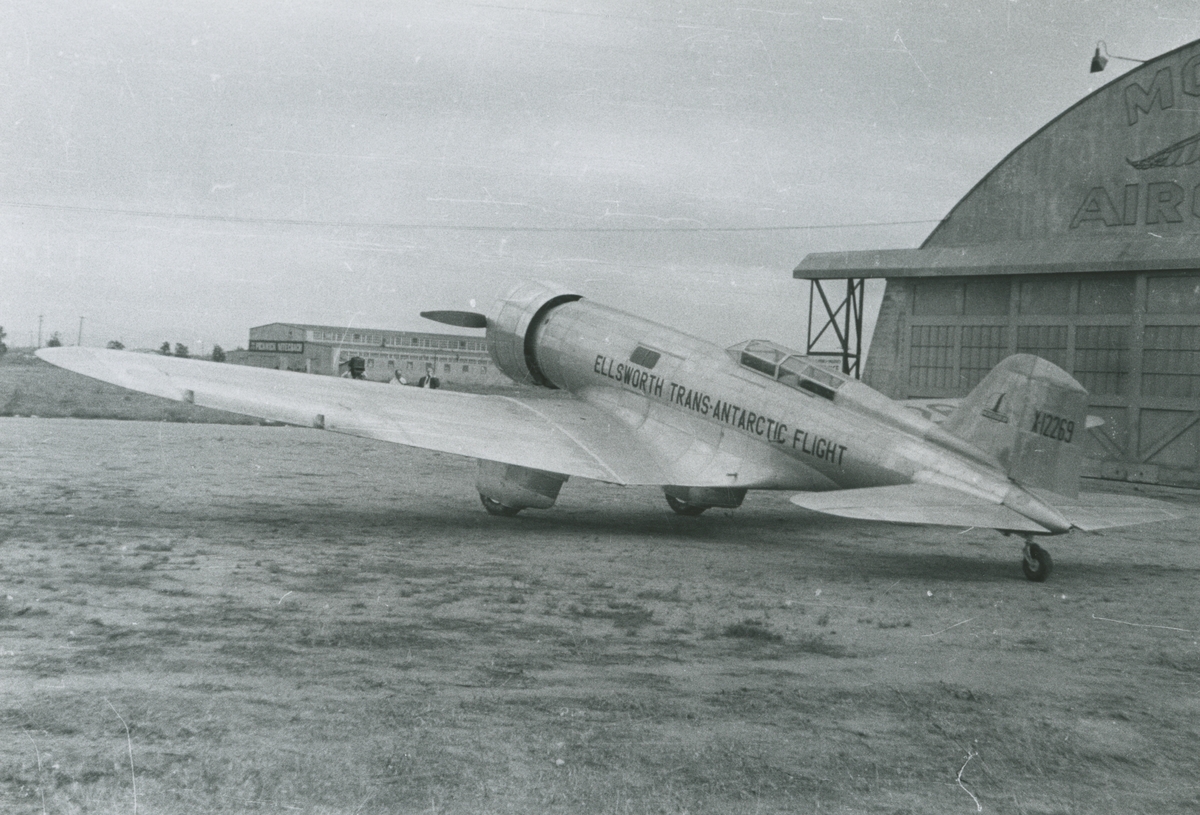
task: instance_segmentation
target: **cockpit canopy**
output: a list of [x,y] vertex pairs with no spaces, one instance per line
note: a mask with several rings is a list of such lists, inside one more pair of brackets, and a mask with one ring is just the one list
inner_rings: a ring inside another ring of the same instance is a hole
[[730,347],[728,351],[738,364],[790,387],[832,400],[836,392],[847,380],[846,376],[834,373],[817,365],[812,359],[784,346],[766,340],[752,340]]

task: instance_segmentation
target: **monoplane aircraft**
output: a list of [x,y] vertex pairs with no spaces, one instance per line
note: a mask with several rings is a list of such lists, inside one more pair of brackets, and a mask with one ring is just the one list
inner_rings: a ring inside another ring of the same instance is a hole
[[523,508],[550,508],[569,476],[627,485],[660,485],[673,511],[692,516],[712,507],[737,508],[749,489],[794,490],[793,504],[842,517],[892,522],[992,528],[1024,537],[1023,568],[1029,580],[1044,581],[1053,562],[1033,536],[1141,523],[1173,517],[1154,503],[1112,495],[1079,496],[1079,479],[1088,395],[1079,383],[1057,366],[1035,356],[1019,354],[1001,361],[940,425],[852,378],[829,371],[810,358],[770,341],[752,340],[727,349],[546,284],[525,282],[497,301],[490,315],[456,311],[424,312],[423,317],[462,327],[486,328],[489,351],[498,368],[517,382],[566,391],[572,396],[467,394],[128,352],[72,347],[41,349],[37,354],[55,365],[136,391],[262,418],[472,457],[479,461],[476,487],[489,514],[514,515]]

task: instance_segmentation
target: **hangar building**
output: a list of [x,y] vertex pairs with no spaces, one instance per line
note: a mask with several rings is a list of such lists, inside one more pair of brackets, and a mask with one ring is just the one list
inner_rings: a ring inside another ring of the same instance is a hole
[[964,396],[998,361],[1015,352],[1035,353],[1070,371],[1091,393],[1091,413],[1106,420],[1086,438],[1087,476],[1200,487],[1200,40],[1144,63],[1081,100],[1022,143],[970,190],[917,249],[823,253],[806,256],[793,275],[809,281],[817,308],[824,307],[825,323],[809,321],[810,352],[824,329],[837,336],[844,370],[858,372],[863,279],[884,278],[887,285],[862,379],[895,399]]
[[425,373],[426,364],[433,364],[437,375],[444,384],[471,386],[513,384],[496,367],[489,357],[486,339],[477,336],[286,323],[273,323],[250,328],[247,351],[230,353],[230,361],[254,366],[338,376],[351,356],[362,357],[366,364],[365,377],[374,380],[390,380],[398,369],[412,384]]

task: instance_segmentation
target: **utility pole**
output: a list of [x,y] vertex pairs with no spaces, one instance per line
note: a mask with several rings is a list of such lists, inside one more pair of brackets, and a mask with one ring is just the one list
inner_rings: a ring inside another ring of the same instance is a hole
[[43,328],[44,315],[39,315],[38,322],[37,348],[42,348]]
[[79,328],[77,338],[77,346],[81,345],[83,327],[84,321],[84,317],[80,316]]

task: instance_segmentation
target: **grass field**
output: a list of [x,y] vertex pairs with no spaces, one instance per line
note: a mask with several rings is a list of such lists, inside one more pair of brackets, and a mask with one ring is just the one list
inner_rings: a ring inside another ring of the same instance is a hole
[[659,491],[570,481],[555,509],[504,520],[485,515],[474,492],[471,461],[291,428],[8,418],[0,420],[0,806],[4,813],[758,813],[1192,813],[1200,810],[1196,745],[1200,743],[1200,551],[1194,493],[1160,492],[1182,514],[1178,522],[1049,540],[1057,571],[1045,585],[1022,579],[1016,542],[991,532],[870,525],[804,513],[780,495],[752,494],[742,509],[683,519],[670,514]]

